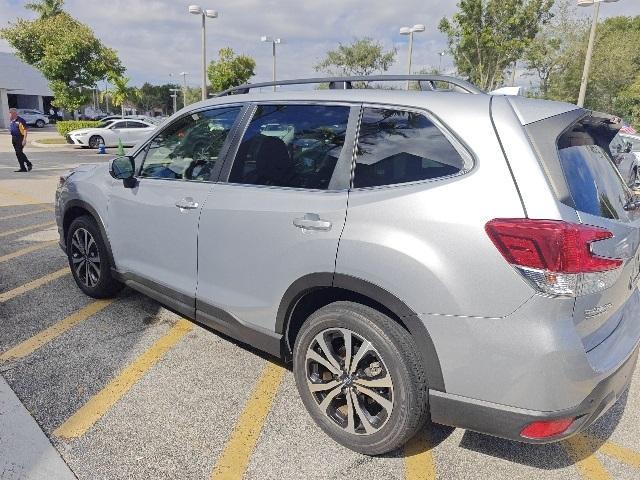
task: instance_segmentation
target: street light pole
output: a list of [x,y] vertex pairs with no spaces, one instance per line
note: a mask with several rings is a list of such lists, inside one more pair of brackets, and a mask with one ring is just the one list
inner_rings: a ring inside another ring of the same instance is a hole
[[276,91],[276,84],[275,86],[276,78],[276,44],[282,43],[282,40],[279,38],[274,38],[270,36],[262,36],[261,39],[262,42],[270,42],[272,45],[272,79],[274,84],[273,87],[273,91]]
[[619,1],[617,0],[578,0],[578,6],[588,7],[595,4],[594,13],[591,28],[589,40],[581,83],[577,106],[583,107],[585,102],[592,57],[594,46],[598,21],[600,5],[601,2],[611,3]]
[[183,78],[183,90],[182,88],[183,96],[183,107],[185,107],[187,106],[186,99],[187,87],[186,76],[190,73],[186,72],[181,72],[180,74]]
[[175,114],[177,111],[177,92],[181,91],[179,90],[181,89],[170,89],[170,90],[172,93],[171,97],[173,100],[173,113]]
[[442,62],[443,58],[446,53],[446,52],[443,51],[438,53],[439,57],[439,65],[438,74],[442,74]]
[[[412,58],[413,40],[413,33],[417,32],[421,32],[425,31],[425,26],[421,24],[417,24],[412,27],[401,27],[399,33],[402,35],[409,35],[409,43],[408,66],[408,74],[411,75]],[[410,80],[407,80],[406,90],[409,90],[410,86]]]
[[207,100],[207,77],[206,54],[206,17],[211,18],[217,18],[218,12],[214,10],[203,10],[199,5],[191,5],[189,8],[189,13],[197,15],[201,15],[202,24],[202,77],[201,96],[201,100]]

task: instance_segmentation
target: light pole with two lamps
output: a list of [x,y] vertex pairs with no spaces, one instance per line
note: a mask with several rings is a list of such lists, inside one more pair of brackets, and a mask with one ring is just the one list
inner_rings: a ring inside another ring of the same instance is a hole
[[272,45],[273,74],[272,76],[274,84],[273,87],[273,91],[276,91],[276,84],[275,86],[276,78],[276,44],[281,44],[282,42],[281,38],[276,38],[269,36],[261,36],[261,42],[270,42]]
[[584,67],[581,83],[578,101],[578,106],[583,107],[585,101],[589,75],[597,27],[599,13],[600,3],[613,3],[619,0],[578,0],[577,2],[578,6],[588,7],[589,6],[595,5],[587,52]]
[[191,5],[189,8],[189,13],[196,15],[200,15],[202,19],[202,89],[201,100],[207,100],[207,80],[206,51],[206,27],[205,22],[206,18],[218,18],[218,11],[208,9],[204,10],[198,5]]
[[[420,32],[425,32],[425,25],[421,24],[417,24],[412,27],[401,27],[399,33],[402,35],[409,35],[409,43],[408,66],[408,74],[411,75],[412,58],[413,40],[413,33]],[[406,89],[409,90],[410,85],[410,81],[408,79]]]

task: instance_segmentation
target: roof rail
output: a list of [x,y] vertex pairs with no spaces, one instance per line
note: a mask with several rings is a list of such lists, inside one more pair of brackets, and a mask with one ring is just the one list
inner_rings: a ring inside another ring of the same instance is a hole
[[246,94],[252,89],[277,86],[288,85],[319,84],[328,83],[330,89],[352,89],[354,82],[368,82],[405,81],[413,81],[418,82],[422,91],[432,91],[443,90],[437,88],[436,83],[446,83],[451,85],[450,90],[464,93],[475,94],[481,94],[486,93],[474,85],[464,80],[452,76],[415,74],[417,75],[386,75],[332,77],[285,80],[248,84],[230,88],[216,95],[218,97],[234,94]]

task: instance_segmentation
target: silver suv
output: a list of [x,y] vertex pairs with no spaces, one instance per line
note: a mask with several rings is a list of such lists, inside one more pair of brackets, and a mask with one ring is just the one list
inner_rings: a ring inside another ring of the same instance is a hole
[[291,361],[300,396],[313,419],[331,438],[358,452],[381,455],[404,444],[427,420],[520,441],[539,443],[559,440],[586,428],[613,405],[629,384],[638,354],[640,334],[640,204],[615,168],[610,147],[620,127],[613,118],[567,104],[486,94],[455,78],[411,76],[425,91],[350,89],[352,81],[389,79],[333,79],[330,89],[265,93],[248,92],[262,84],[246,86],[178,112],[129,155],[105,164],[79,167],[62,180],[56,196],[56,214],[61,243],[78,286],[90,297],[113,296],[124,284],[140,291],[177,312],[275,356]]

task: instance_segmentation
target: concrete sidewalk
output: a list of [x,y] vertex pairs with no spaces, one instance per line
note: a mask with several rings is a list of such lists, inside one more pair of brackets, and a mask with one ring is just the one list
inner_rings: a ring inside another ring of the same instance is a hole
[[76,480],[75,476],[26,409],[0,374],[0,480]]

